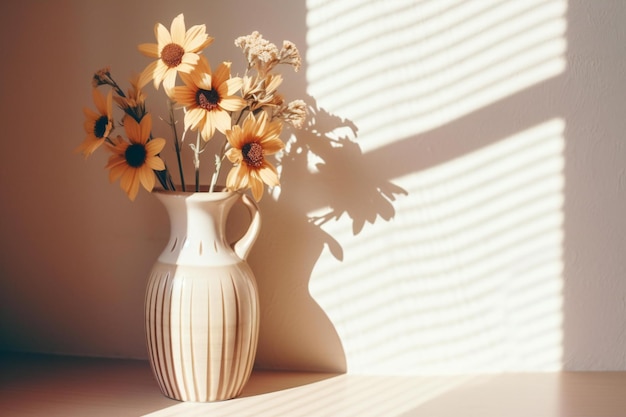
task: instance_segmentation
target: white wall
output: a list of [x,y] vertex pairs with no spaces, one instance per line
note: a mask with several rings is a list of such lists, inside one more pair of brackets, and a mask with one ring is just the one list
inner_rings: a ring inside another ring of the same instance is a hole
[[[146,358],[143,330],[143,294],[149,269],[165,242],[168,230],[164,209],[146,192],[131,204],[117,186],[108,183],[103,152],[86,161],[71,152],[83,139],[81,107],[90,105],[90,76],[94,70],[109,64],[121,82],[149,62],[134,49],[140,43],[153,41],[152,27],[184,11],[188,25],[204,23],[216,40],[207,52],[211,60],[232,59],[238,69],[239,51],[231,44],[234,38],[257,29],[272,41],[293,40],[307,59],[300,74],[286,74],[284,93],[289,98],[304,98],[315,110],[314,124],[291,140],[289,151],[282,160],[281,192],[263,199],[264,230],[249,259],[261,288],[262,322],[257,362],[260,367],[400,374],[549,370],[626,370],[626,262],[624,258],[626,164],[624,102],[625,35],[622,29],[626,6],[621,0],[592,2],[573,0],[377,1],[373,0],[108,2],[26,0],[0,6],[3,63],[0,67],[1,119],[5,140],[0,159],[0,245],[0,349],[87,355]],[[162,97],[148,87],[156,111]]]

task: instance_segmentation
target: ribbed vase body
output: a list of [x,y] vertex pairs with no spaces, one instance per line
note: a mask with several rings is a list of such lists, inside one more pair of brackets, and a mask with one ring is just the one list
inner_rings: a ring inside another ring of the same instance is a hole
[[[156,197],[166,206],[170,220],[170,240],[152,269],[146,293],[145,314],[147,343],[151,365],[162,392],[167,396],[176,400],[203,402],[224,400],[238,396],[249,378],[254,362],[258,337],[259,310],[257,289],[254,276],[245,259],[259,231],[260,221],[257,206],[248,198],[237,193],[187,193],[155,192]],[[243,201],[251,213],[251,224],[246,234],[235,245],[226,242],[225,225],[229,210],[237,201]]]

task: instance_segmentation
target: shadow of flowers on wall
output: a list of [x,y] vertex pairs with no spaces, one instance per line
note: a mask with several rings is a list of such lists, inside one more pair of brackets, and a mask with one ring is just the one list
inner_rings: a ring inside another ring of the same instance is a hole
[[322,160],[314,166],[318,170],[313,175],[313,180],[319,188],[326,184],[331,185],[324,190],[323,198],[328,208],[324,213],[310,218],[315,224],[322,225],[331,220],[338,220],[345,213],[353,222],[353,234],[357,234],[363,229],[365,222],[373,224],[378,216],[387,221],[394,217],[395,211],[392,203],[398,194],[407,195],[406,191],[389,180],[379,176],[384,172],[369,164],[365,158],[359,145],[347,135],[333,138],[334,129],[349,127],[353,135],[357,137],[357,129],[352,122],[347,122],[323,112],[322,117],[315,120],[323,121],[330,120],[334,122],[331,130],[320,131],[319,126],[314,125],[315,130],[309,131],[316,136],[311,138],[306,145],[308,151],[318,156]]
[[357,138],[358,128],[352,122],[331,114],[314,104],[309,110],[309,124],[288,141],[285,151],[279,158],[281,174],[281,186],[277,193],[262,200],[263,226],[260,238],[249,260],[258,278],[262,310],[261,335],[256,366],[263,368],[303,369],[305,365],[309,370],[343,372],[346,368],[346,361],[341,342],[334,327],[327,316],[310,295],[308,285],[316,263],[326,248],[337,259],[342,261],[344,256],[341,244],[323,228],[326,223],[348,217],[352,223],[352,230],[355,235],[362,230],[366,222],[374,224],[378,217],[389,221],[395,214],[393,203],[397,195],[408,193],[387,179],[379,177],[375,166],[370,166],[357,142],[351,138]]

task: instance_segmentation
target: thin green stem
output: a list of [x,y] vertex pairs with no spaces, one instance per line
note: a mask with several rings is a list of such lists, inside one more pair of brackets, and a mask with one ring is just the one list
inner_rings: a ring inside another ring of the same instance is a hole
[[172,129],[174,138],[175,148],[176,153],[180,179],[181,183],[182,191],[186,191],[184,175],[181,154],[181,148],[176,127],[176,121],[174,115],[174,104],[172,100],[168,100],[169,110],[169,123]]
[[126,98],[126,96],[123,91],[118,84],[112,77],[110,73],[106,73],[106,78],[103,79],[104,82],[112,87],[115,91],[120,97]]

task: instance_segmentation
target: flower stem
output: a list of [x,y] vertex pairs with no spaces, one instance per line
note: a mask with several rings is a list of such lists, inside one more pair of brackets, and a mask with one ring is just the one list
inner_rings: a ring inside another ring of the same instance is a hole
[[196,143],[195,147],[193,147],[194,155],[195,182],[195,191],[198,192],[200,183],[199,179],[200,161],[199,155],[201,151],[200,147],[201,143],[200,144],[201,138],[200,134],[198,131]]
[[181,149],[176,127],[176,123],[174,115],[173,101],[168,99],[169,111],[169,115],[170,119],[169,123],[172,129],[174,138],[175,148],[177,159],[181,183],[182,191],[186,191],[184,175],[181,156]]
[[215,160],[215,169],[212,176],[210,185],[209,190],[209,192],[213,192],[220,172],[222,163],[228,141],[225,139],[222,145],[219,156],[216,155]]
[[111,72],[107,72],[102,80],[103,83],[106,84],[110,85],[120,97],[126,98],[126,96],[123,91],[112,77],[110,73]]
[[[229,139],[225,138],[220,151],[219,156],[216,155],[215,160],[215,170],[212,176],[211,183],[210,182],[209,192],[213,192],[221,169],[222,164],[225,154]],[[235,125],[238,125],[242,118],[244,111],[241,111],[238,115]]]
[[166,169],[159,171],[154,170],[154,172],[163,188],[166,190],[175,190],[175,188],[172,182],[171,175],[170,177],[169,172],[166,166]]

